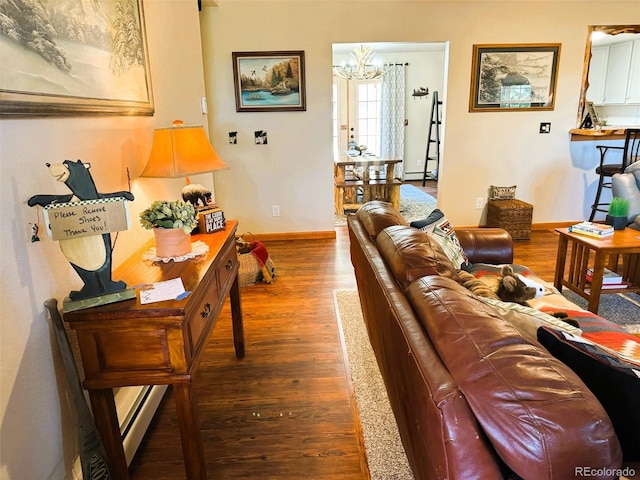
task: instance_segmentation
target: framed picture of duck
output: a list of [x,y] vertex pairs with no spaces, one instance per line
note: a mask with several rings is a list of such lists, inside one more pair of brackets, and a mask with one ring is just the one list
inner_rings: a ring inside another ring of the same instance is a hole
[[264,52],[232,52],[236,110],[240,112],[299,111],[306,111],[305,70],[305,62],[304,51],[266,51]]

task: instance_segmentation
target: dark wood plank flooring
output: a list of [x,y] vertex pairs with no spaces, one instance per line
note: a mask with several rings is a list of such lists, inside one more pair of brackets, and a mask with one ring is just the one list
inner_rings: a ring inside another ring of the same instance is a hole
[[[355,289],[356,285],[349,256],[347,227],[338,227],[336,240],[293,241],[270,242],[266,244],[277,268],[276,280],[272,285],[262,284],[241,288],[246,340],[246,358],[239,360],[234,357],[229,306],[225,307],[211,337],[199,369],[196,384],[209,479],[365,479],[369,478],[357,413],[352,404],[353,391],[343,359],[343,351],[331,292],[336,289]],[[132,479],[172,480],[185,478],[172,391],[169,389],[131,466]],[[528,265],[545,280],[552,281],[558,236],[548,231],[533,231],[531,240],[515,242],[516,262]]]

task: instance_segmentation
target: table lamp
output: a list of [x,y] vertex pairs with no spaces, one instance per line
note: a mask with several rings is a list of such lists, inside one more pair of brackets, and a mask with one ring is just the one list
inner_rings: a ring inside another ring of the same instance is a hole
[[153,142],[149,159],[140,177],[161,178],[176,178],[229,168],[215,151],[208,140],[202,125],[194,126],[186,125],[180,120],[175,120],[172,126],[167,128],[159,128],[154,130]]
[[[151,152],[147,163],[140,177],[155,178],[177,178],[229,168],[214,150],[207,137],[202,125],[193,126],[184,124],[182,120],[175,120],[170,128],[155,128]],[[199,211],[200,231],[212,232],[224,227],[224,215],[214,202],[209,203],[205,198],[205,194],[210,197],[211,192],[198,185],[190,185],[187,178],[187,186],[183,189],[182,196],[185,201],[190,201]],[[198,192],[198,188],[202,191],[195,199],[191,198],[191,193]],[[203,203],[202,208],[198,207],[198,196]]]

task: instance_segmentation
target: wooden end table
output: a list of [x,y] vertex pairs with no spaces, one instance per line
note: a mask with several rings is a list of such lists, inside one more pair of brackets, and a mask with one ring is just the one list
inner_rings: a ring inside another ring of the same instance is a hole
[[238,276],[239,263],[235,243],[237,221],[228,219],[225,229],[214,233],[194,235],[192,241],[203,241],[209,248],[208,253],[183,262],[153,263],[143,260],[142,256],[153,244],[153,239],[114,271],[113,278],[125,281],[131,286],[181,278],[186,291],[192,292],[186,298],[142,305],[137,298],[117,303],[65,313],[64,320],[76,332],[85,374],[83,386],[88,390],[96,426],[104,443],[112,479],[127,480],[129,475],[121,438],[113,392],[114,387],[141,385],[173,385],[174,394],[186,473],[188,480],[207,480],[206,464],[197,410],[197,399],[193,384],[203,352],[226,298],[230,298],[235,352],[238,359],[245,355],[244,335]]
[[[600,295],[605,294],[640,291],[640,231],[628,228],[615,231],[613,235],[603,238],[597,238],[570,232],[568,228],[558,228],[554,230],[560,235],[557,255],[554,285],[561,292],[563,285],[588,300],[588,310],[597,314],[600,300]],[[602,289],[602,282],[605,267],[622,275],[624,281],[630,284],[625,288],[612,288]],[[586,279],[587,271],[591,266],[593,270],[592,280],[589,284]],[[567,254],[569,250],[569,244],[571,253],[567,263]]]

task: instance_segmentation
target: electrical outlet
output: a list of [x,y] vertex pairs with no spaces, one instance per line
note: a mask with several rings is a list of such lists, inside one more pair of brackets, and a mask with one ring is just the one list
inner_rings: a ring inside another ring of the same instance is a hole
[[546,134],[550,133],[551,123],[549,122],[541,122],[540,125],[539,133],[542,134]]
[[272,205],[272,216],[275,217],[279,217],[280,215],[280,206],[278,205]]
[[482,209],[484,205],[484,198],[482,197],[477,197],[476,200],[476,209]]

